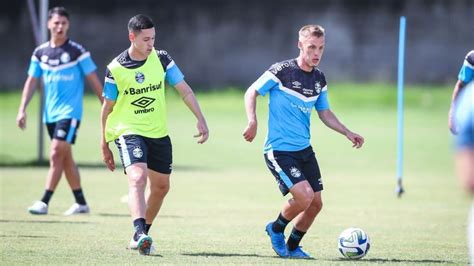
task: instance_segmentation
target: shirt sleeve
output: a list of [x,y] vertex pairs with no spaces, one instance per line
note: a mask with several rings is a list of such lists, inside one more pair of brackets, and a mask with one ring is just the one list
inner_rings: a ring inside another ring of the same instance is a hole
[[30,62],[30,64],[28,70],[28,75],[29,75],[35,78],[39,78],[42,74],[43,71],[42,70],[40,66],[40,63],[38,59],[35,55],[32,55]]
[[165,79],[170,85],[174,86],[184,80],[184,75],[174,61],[171,61],[168,65],[166,69],[166,72]]
[[273,88],[279,84],[279,80],[274,74],[269,71],[265,71],[249,88],[256,90],[260,95],[264,96]]
[[458,75],[458,79],[462,81],[465,85],[474,79],[474,51],[470,51],[467,55],[465,59]]
[[108,68],[106,70],[105,80],[104,83],[104,87],[102,96],[108,100],[116,101],[118,97],[118,88],[116,84],[112,74]]
[[87,75],[91,73],[97,69],[97,68],[94,62],[91,57],[89,52],[85,52],[78,58],[78,62],[85,75]]
[[330,109],[328,98],[327,88],[327,84],[322,90],[315,104],[315,108],[317,111],[321,111],[325,110]]
[[157,54],[159,58],[165,72],[165,79],[170,85],[174,86],[184,80],[184,75],[174,61],[168,52],[164,50],[157,50]]

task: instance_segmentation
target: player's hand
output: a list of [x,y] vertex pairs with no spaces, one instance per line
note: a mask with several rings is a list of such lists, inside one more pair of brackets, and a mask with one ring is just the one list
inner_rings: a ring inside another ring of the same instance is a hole
[[17,126],[21,129],[24,130],[26,127],[26,113],[22,111],[19,111],[17,115],[16,122],[17,122]]
[[197,124],[198,134],[194,135],[195,138],[200,137],[198,141],[197,142],[198,144],[202,144],[207,141],[207,140],[209,136],[209,131],[205,120],[199,120]]
[[110,171],[114,171],[115,167],[115,163],[114,161],[113,154],[108,146],[107,142],[106,144],[102,144],[102,152],[103,160],[107,167]]
[[257,131],[257,121],[250,121],[244,131],[243,134],[244,139],[249,142],[252,142],[255,137],[256,137]]
[[347,138],[353,143],[353,147],[357,148],[357,149],[362,147],[364,143],[364,138],[361,136],[355,133],[349,131],[346,135]]

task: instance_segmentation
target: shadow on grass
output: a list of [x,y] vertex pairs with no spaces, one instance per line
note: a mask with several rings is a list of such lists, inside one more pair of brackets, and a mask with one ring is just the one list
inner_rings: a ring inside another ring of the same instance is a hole
[[37,223],[54,224],[58,223],[73,224],[92,224],[92,222],[84,221],[66,221],[48,220],[8,220],[0,219],[0,223]]
[[383,263],[402,263],[415,264],[419,263],[434,264],[456,264],[452,261],[444,260],[420,259],[421,260],[410,259],[395,259],[373,258],[363,259],[357,260],[353,260],[341,258],[337,259],[331,260],[326,260],[329,261],[345,262],[358,263],[378,263],[376,264]]
[[199,256],[206,257],[248,257],[275,258],[279,258],[276,256],[264,256],[256,254],[248,254],[230,253],[226,253],[208,252],[203,252],[199,253],[183,253],[180,255],[189,256],[194,256],[201,257]]
[[130,216],[130,214],[126,214],[110,213],[97,213],[98,216],[107,217],[125,217],[129,218]]
[[[96,215],[104,217],[125,217],[130,218],[130,214],[118,213],[96,213]],[[173,215],[159,215],[160,219],[165,218],[170,218],[174,219],[179,218],[183,218],[183,216]]]
[[[0,168],[13,168],[36,167],[49,167],[49,161],[42,161],[34,160],[32,161],[20,161],[22,162],[14,161],[0,161]],[[213,169],[204,167],[197,166],[173,165],[173,170],[184,171],[210,171]],[[76,162],[79,168],[89,168],[94,169],[94,168],[107,170],[107,169],[104,163],[100,162]],[[122,165],[116,165],[116,169],[120,170],[122,169]]]
[[54,238],[54,236],[44,236],[28,235],[0,235],[0,238]]

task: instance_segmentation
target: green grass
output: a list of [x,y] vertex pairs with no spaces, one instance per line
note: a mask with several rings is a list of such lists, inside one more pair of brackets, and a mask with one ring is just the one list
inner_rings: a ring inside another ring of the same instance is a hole
[[[266,130],[266,97],[258,100],[259,132],[253,144],[246,143],[241,135],[246,123],[242,92],[235,90],[198,94],[198,99],[207,118],[211,134],[208,144],[198,145],[192,137],[195,132],[195,120],[176,94],[168,92],[168,117],[174,152],[175,170],[171,178],[172,188],[150,233],[156,242],[159,256],[144,257],[125,249],[132,234],[132,228],[127,205],[119,201],[127,191],[126,178],[120,170],[110,172],[100,167],[81,167],[81,172],[85,193],[92,210],[89,216],[65,217],[61,215],[74,200],[64,179],[52,198],[49,216],[30,216],[25,209],[41,195],[47,168],[20,166],[36,158],[36,98],[28,109],[29,121],[28,129],[22,133],[14,124],[20,95],[16,93],[0,94],[0,159],[4,165],[15,166],[0,168],[0,198],[1,264],[61,264],[72,263],[95,264],[311,264],[344,264],[337,249],[337,237],[344,228],[355,226],[363,228],[371,237],[372,247],[367,256],[355,264],[387,263],[392,264],[467,264],[466,229],[469,199],[462,193],[454,174],[451,141],[447,128],[447,115],[451,91],[450,87],[427,88],[410,86],[406,91],[404,184],[407,192],[402,199],[395,198],[396,142],[396,87],[380,84],[340,84],[330,87],[331,108],[346,125],[366,138],[366,145],[360,150],[354,150],[345,138],[324,127],[313,113],[312,142],[321,167],[325,189],[323,193],[324,209],[302,243],[307,251],[315,257],[316,261],[290,261],[276,258],[263,231],[266,223],[277,216],[283,202],[273,178],[266,168],[261,152]],[[85,114],[74,150],[77,161],[85,165],[100,166],[99,131],[99,105],[92,96],[86,96]]]

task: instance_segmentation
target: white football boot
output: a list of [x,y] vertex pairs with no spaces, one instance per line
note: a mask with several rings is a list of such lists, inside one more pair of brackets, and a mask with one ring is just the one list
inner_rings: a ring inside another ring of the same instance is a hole
[[34,204],[27,209],[31,214],[40,215],[44,215],[48,213],[48,205],[45,203],[41,201],[36,201]]
[[65,216],[68,216],[76,214],[85,214],[90,212],[88,205],[81,205],[77,203],[75,203],[65,212],[64,213]]

